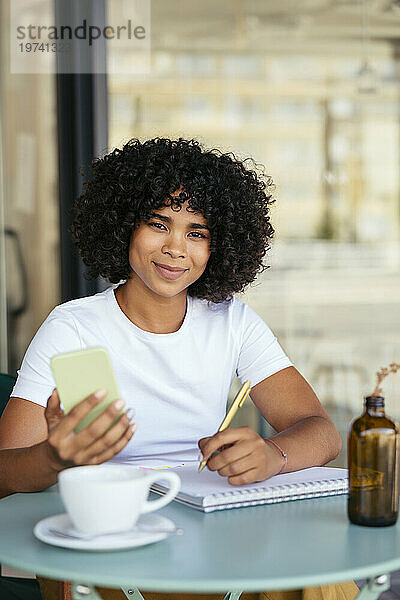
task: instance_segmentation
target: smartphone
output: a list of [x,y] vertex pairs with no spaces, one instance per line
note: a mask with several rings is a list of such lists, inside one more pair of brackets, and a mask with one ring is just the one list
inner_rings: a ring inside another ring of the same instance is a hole
[[[104,411],[112,402],[121,397],[108,353],[104,347],[92,347],[84,350],[58,354],[51,359],[51,368],[54,376],[59,397],[66,415],[77,404],[100,388],[104,388],[108,391],[104,399],[97,405],[79,422],[74,430],[76,434],[86,427]],[[124,410],[116,417],[110,427],[116,422]]]

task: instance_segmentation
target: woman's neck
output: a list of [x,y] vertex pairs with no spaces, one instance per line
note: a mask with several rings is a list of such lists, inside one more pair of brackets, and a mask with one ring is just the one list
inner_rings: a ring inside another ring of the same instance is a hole
[[178,331],[182,324],[186,313],[186,298],[187,294],[186,290],[174,297],[166,297],[158,295],[147,287],[139,278],[136,276],[117,288],[115,295],[119,306],[129,320],[142,330],[158,334],[172,333]]

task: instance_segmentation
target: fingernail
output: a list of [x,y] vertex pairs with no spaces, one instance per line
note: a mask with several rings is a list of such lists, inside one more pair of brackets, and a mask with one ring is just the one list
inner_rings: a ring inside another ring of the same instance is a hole
[[94,394],[97,399],[100,399],[105,396],[107,392],[105,388],[102,388],[98,390]]
[[114,408],[117,410],[121,410],[124,405],[124,401],[121,399],[119,399],[114,402]]
[[132,420],[133,416],[134,418],[135,412],[133,408],[129,408],[126,412],[126,416],[127,416],[129,420]]
[[131,435],[132,434],[136,431],[137,427],[137,423],[133,424],[128,428],[128,431]]

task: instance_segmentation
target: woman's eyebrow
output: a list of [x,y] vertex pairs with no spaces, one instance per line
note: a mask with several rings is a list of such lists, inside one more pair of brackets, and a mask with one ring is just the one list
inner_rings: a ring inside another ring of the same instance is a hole
[[[170,217],[156,213],[157,212],[152,212],[152,213],[151,217],[160,219],[162,221],[170,223],[172,220]],[[206,225],[199,223],[194,223],[194,222],[188,224],[188,228],[195,229],[203,229],[208,231],[209,229]]]

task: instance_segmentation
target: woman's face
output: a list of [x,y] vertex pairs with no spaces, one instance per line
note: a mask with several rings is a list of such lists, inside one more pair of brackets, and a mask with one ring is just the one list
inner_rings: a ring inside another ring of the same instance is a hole
[[176,212],[169,206],[154,210],[152,217],[145,223],[141,223],[134,232],[131,239],[129,254],[130,265],[134,272],[148,288],[160,295],[166,297],[173,297],[185,290],[201,276],[205,269],[210,255],[210,233],[207,227],[207,222],[201,213],[189,212],[187,202]]

